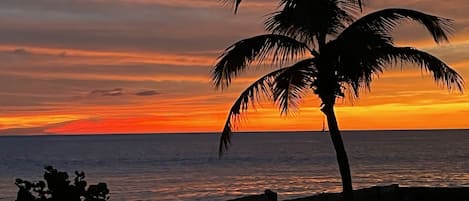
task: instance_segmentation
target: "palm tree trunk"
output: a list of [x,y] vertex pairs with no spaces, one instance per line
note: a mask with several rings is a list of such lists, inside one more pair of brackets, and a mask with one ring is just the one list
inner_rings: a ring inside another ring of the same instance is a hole
[[327,119],[328,126],[332,142],[333,142],[334,148],[336,152],[336,155],[342,180],[343,194],[344,201],[354,201],[352,182],[349,164],[348,159],[342,139],[335,114],[334,109],[334,104],[325,104],[320,110],[326,115]]

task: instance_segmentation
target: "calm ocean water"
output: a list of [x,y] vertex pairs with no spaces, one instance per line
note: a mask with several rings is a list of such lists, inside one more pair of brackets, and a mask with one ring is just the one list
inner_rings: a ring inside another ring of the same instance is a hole
[[[340,179],[331,142],[327,134],[318,131],[308,133],[247,133],[234,135],[232,148],[220,161],[217,156],[218,135],[208,134],[133,135],[70,136],[0,137],[0,201],[14,201],[17,190],[13,180],[17,177],[30,180],[40,179],[43,173],[43,166],[49,164],[70,173],[75,170],[85,171],[88,183],[107,182],[111,191],[111,201],[153,200],[200,201],[224,200],[250,194],[258,194],[269,188],[279,193],[280,199],[292,198],[310,195],[317,192],[340,191]],[[350,159],[355,188],[396,183],[415,186],[469,186],[469,131],[465,130],[454,131],[368,131],[344,132],[343,135]]]

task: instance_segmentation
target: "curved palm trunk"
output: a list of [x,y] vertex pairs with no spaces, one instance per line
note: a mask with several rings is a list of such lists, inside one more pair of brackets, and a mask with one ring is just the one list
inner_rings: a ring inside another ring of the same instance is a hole
[[334,148],[336,152],[336,156],[338,163],[342,180],[343,194],[344,201],[354,201],[352,182],[349,164],[348,159],[342,139],[335,114],[334,109],[334,104],[325,104],[320,110],[326,115],[327,119],[328,126],[332,142],[333,142]]

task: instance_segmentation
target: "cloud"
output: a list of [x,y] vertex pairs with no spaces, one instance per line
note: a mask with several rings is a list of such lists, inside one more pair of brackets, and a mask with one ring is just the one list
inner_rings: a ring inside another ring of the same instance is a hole
[[66,121],[55,123],[51,123],[40,126],[24,127],[15,127],[3,129],[0,128],[0,136],[29,135],[37,135],[50,134],[54,134],[46,130],[58,127],[61,127],[74,122],[78,120],[69,120],[71,121]]
[[[94,90],[90,92],[90,95],[95,96],[112,96],[110,97],[117,96],[121,96],[126,94],[123,88],[115,88],[111,89],[100,89]],[[133,95],[140,96],[151,96],[158,95],[161,93],[155,90],[144,90],[133,93]]]
[[147,90],[143,91],[140,91],[136,93],[135,94],[135,95],[140,96],[150,96],[159,95],[160,93],[154,90]]
[[[183,51],[204,51],[224,48],[228,41],[234,41],[242,37],[261,31],[262,14],[269,12],[265,11],[254,12],[257,20],[253,20],[254,16],[244,13],[250,8],[248,4],[244,4],[243,15],[234,17],[229,8],[223,8],[222,2],[207,0],[177,0],[173,1],[151,0],[85,0],[81,1],[53,0],[16,0],[3,2],[0,8],[1,32],[0,43],[21,45],[50,46],[69,48],[96,50],[137,50],[160,51],[181,53]],[[200,6],[208,4],[211,6]],[[256,4],[265,4],[261,2]]]
[[18,55],[30,55],[33,53],[28,50],[23,48],[19,48],[14,50],[13,49],[12,53]]
[[65,57],[69,56],[67,52],[65,51],[62,52],[57,55],[60,57]]
[[43,134],[45,133],[46,127],[33,127],[29,128],[14,128],[4,129],[0,129],[0,136],[19,135],[28,135]]
[[[208,0],[58,0],[5,0],[0,5],[0,62],[0,96],[1,116],[12,115],[20,116],[24,122],[28,115],[67,114],[86,116],[99,116],[155,114],[198,114],[208,112],[224,113],[219,117],[225,118],[225,111],[246,86],[269,69],[255,67],[236,79],[233,86],[223,92],[215,92],[210,84],[209,72],[224,48],[241,39],[263,32],[262,22],[266,14],[276,9],[277,1],[265,0],[250,0],[243,3],[239,15],[233,15],[230,3],[224,7],[220,1]],[[426,30],[415,24],[404,24],[395,30],[397,44],[415,46],[436,55],[457,68],[462,74],[469,75],[468,51],[469,16],[467,0],[452,0],[450,4],[444,1],[438,2],[427,0],[391,0],[387,1],[368,1],[366,12],[389,7],[402,7],[416,9],[455,20],[455,33],[451,45],[435,46]],[[430,100],[437,102],[458,102],[467,98],[440,95],[431,79],[420,80],[421,72],[418,68],[409,74],[386,72],[380,80],[375,82],[373,93],[360,101],[360,105],[373,105],[398,102],[413,103]],[[12,133],[40,133],[42,127],[6,131]],[[405,95],[414,95],[412,100],[401,94],[395,94],[396,89],[407,90]],[[153,95],[158,97],[158,106],[154,105]],[[17,123],[18,119],[7,118],[8,122]],[[436,90],[434,93],[418,93],[426,90]],[[33,127],[38,124],[25,124],[21,126]],[[217,120],[210,116],[206,121]],[[38,117],[42,121],[48,118]]]
[[120,96],[124,94],[123,89],[121,88],[113,88],[115,89],[98,90],[94,90],[90,92],[91,95],[104,96]]

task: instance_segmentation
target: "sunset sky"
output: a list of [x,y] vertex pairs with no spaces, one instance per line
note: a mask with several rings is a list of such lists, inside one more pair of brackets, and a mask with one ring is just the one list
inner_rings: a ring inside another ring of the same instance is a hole
[[[255,68],[239,77],[230,88],[222,92],[214,89],[210,82],[209,73],[223,49],[240,39],[263,33],[262,24],[266,14],[276,9],[277,1],[263,0],[245,0],[238,14],[234,15],[232,9],[215,0],[1,0],[0,8],[0,135],[126,133],[181,132],[215,132],[221,130],[231,105],[242,89],[264,72],[269,71],[270,67]],[[371,92],[363,92],[359,99],[352,101],[348,99],[338,100],[337,115],[342,129],[402,129],[469,128],[469,95],[449,91],[433,82],[432,77],[414,66],[403,66],[384,73],[373,83]],[[469,5],[466,0],[437,1],[427,0],[367,0],[365,12],[391,7],[410,8],[453,19],[455,30],[449,44],[435,45],[426,31],[415,24],[408,24],[396,30],[397,44],[414,46],[434,54],[452,66],[469,81]],[[303,100],[300,110],[286,117],[280,116],[278,109],[270,103],[265,103],[248,112],[248,118],[239,127],[240,131],[289,130],[321,130],[323,117],[319,110],[320,102],[311,94]]]

